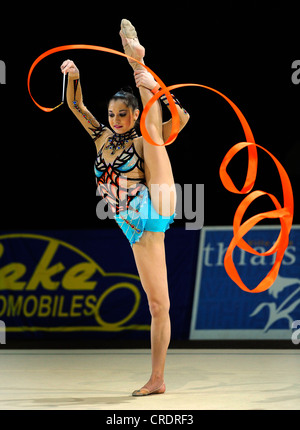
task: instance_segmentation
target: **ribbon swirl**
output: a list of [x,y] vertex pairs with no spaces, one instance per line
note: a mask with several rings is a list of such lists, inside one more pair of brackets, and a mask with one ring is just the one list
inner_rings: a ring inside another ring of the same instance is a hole
[[[183,87],[200,87],[215,92],[226,100],[231,106],[238,117],[243,129],[247,141],[235,145],[227,152],[220,166],[219,173],[223,185],[228,191],[239,194],[247,194],[253,189],[257,175],[258,157],[257,148],[263,149],[272,159],[277,168],[281,180],[283,195],[283,208],[275,196],[263,191],[253,191],[242,200],[235,213],[233,223],[233,237],[226,252],[224,259],[224,266],[228,275],[242,290],[252,293],[262,292],[268,289],[275,281],[286,249],[288,245],[290,232],[293,220],[294,204],[292,188],[288,175],[279,161],[266,149],[256,144],[249,124],[240,110],[230,99],[220,92],[210,87],[194,83],[173,85],[167,87],[159,77],[148,67],[137,60],[121,52],[112,49],[99,46],[82,44],[78,45],[65,45],[48,50],[39,56],[32,65],[28,74],[27,85],[30,96],[37,107],[46,112],[51,112],[59,106],[52,108],[44,107],[37,103],[31,94],[30,81],[33,70],[40,61],[50,55],[61,51],[79,49],[97,50],[121,56],[137,62],[147,69],[162,88],[149,100],[142,113],[140,123],[141,132],[144,138],[152,145],[161,146],[153,141],[146,128],[146,117],[151,107],[164,93],[167,97],[172,117],[172,128],[170,136],[164,145],[168,145],[174,142],[178,135],[180,126],[180,121],[176,106],[170,92],[175,89]],[[277,253],[275,261],[270,271],[260,283],[253,289],[249,289],[243,282],[238,273],[233,260],[233,250],[237,247],[255,255],[266,256]],[[276,242],[268,251],[260,253],[250,246],[243,238],[257,223],[265,219],[276,219],[280,219],[281,230]],[[245,147],[248,151],[248,165],[246,178],[241,191],[236,188],[226,169],[233,157]],[[274,210],[257,214],[242,223],[243,217],[251,202],[264,195],[268,196],[272,201],[276,209]]]

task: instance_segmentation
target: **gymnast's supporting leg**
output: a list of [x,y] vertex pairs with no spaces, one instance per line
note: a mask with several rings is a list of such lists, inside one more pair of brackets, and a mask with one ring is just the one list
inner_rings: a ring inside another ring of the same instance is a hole
[[[133,395],[142,395],[147,390],[160,393],[165,391],[164,378],[165,361],[171,333],[169,311],[170,304],[169,299],[167,273],[163,232],[154,232],[144,231],[141,240],[133,245],[133,251],[140,278],[144,289],[147,295],[150,311],[152,317],[151,328],[152,372],[150,379],[146,385]],[[157,212],[165,216],[173,214],[175,209],[175,186],[173,191],[169,191],[174,183],[171,165],[165,147],[159,147],[143,142],[146,182],[150,190],[152,203]],[[148,131],[152,139],[159,144],[163,143],[161,134],[162,120],[160,105],[157,101],[150,110],[146,123]],[[147,103],[152,94],[148,89],[140,87],[140,92],[143,104]],[[167,185],[158,193],[151,193],[152,184]]]
[[[156,232],[144,231],[140,241],[133,245],[133,251],[140,278],[144,289],[147,295],[150,311],[152,317],[151,328],[152,372],[150,379],[146,385],[133,395],[143,395],[143,393],[154,392],[160,393],[165,391],[164,378],[164,372],[166,356],[170,340],[170,323],[169,310],[170,304],[169,300],[167,274],[164,241],[164,232]],[[166,216],[174,213],[175,205],[175,192],[170,192],[170,186],[174,183],[171,166],[165,147],[156,147],[144,141],[144,157],[147,186],[151,188],[152,184],[167,184],[167,188],[160,192],[159,195],[151,195],[152,202],[157,212],[162,213],[164,208],[167,212],[162,214]],[[152,109],[151,119],[147,125],[150,136],[155,141],[161,142],[161,110],[157,101]],[[144,88],[140,88],[143,103],[147,103],[148,97],[151,97],[151,92]],[[164,201],[167,201],[167,205],[164,205]]]
[[133,251],[141,282],[146,293],[152,319],[151,322],[151,342],[152,364],[152,372],[149,380],[142,389],[132,394],[135,395],[144,395],[153,392],[162,393],[165,391],[164,378],[164,374],[166,355],[170,340],[170,323],[169,310],[170,304],[168,290],[167,273],[165,257],[164,236],[164,232],[156,232],[144,231],[140,241],[133,245]]

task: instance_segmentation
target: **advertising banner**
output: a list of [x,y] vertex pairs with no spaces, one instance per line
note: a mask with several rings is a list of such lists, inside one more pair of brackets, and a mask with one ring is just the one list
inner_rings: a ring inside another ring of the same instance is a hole
[[[21,232],[1,232],[0,237],[0,320],[6,325],[7,344],[11,338],[44,338],[59,339],[70,338],[99,339],[138,339],[149,338],[151,319],[147,298],[140,281],[131,249],[126,238],[118,228],[109,230],[72,230]],[[166,236],[167,257],[169,270],[169,282],[172,307],[171,313],[174,338],[188,337],[196,261],[183,251],[188,247],[195,256],[200,235],[195,232],[186,232],[182,229],[171,229]]]
[[[238,339],[242,340],[257,339],[285,340],[291,339],[293,322],[300,319],[300,226],[293,226],[290,235],[290,239],[275,283],[266,291],[262,293],[249,293],[242,290],[230,279],[225,270],[223,262],[225,253],[233,235],[231,227],[204,227],[201,232],[195,288],[190,336],[192,340],[200,339],[215,340]],[[241,278],[248,288],[254,288],[266,275],[270,270],[277,255],[265,256],[250,254],[236,247],[233,256],[236,267]],[[261,253],[270,249],[280,233],[280,226],[256,226],[245,236],[245,240],[256,250]]]

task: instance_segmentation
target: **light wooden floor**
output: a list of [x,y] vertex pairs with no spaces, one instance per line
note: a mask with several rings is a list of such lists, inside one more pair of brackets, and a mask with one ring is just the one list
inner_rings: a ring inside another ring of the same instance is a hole
[[165,378],[167,389],[166,394],[137,398],[130,396],[133,390],[141,387],[148,380],[150,369],[151,358],[150,350],[0,350],[0,410],[26,409],[61,410],[87,409],[108,410],[278,410],[300,410],[300,354],[298,350],[172,350],[168,352]]

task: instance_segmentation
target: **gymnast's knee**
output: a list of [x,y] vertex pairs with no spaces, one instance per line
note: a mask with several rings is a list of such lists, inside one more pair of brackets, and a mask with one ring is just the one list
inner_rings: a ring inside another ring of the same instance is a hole
[[149,307],[152,318],[161,318],[165,317],[169,315],[170,306],[170,302],[168,298],[164,300],[149,300]]

